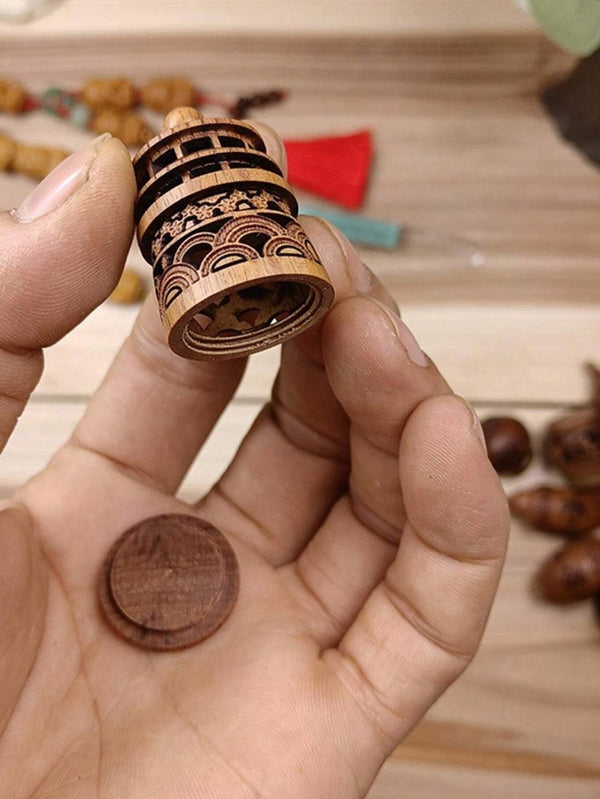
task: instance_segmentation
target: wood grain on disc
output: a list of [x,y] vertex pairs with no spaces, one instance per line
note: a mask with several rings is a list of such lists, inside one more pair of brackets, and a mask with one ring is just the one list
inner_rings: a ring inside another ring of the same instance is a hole
[[100,583],[100,601],[108,620],[119,633],[131,641],[144,647],[158,649],[177,649],[199,642],[213,634],[228,617],[235,603],[239,588],[239,569],[235,553],[223,535],[206,521],[187,515],[172,514],[157,516],[143,521],[128,530],[117,540],[105,560]]

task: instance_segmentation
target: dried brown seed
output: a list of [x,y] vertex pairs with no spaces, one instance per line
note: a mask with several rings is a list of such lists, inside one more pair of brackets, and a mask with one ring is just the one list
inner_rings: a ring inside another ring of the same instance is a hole
[[575,534],[588,531],[600,525],[600,489],[544,486],[540,486],[517,493],[510,498],[510,507],[514,515],[524,520],[533,527],[540,530],[568,534]]
[[525,470],[531,461],[532,457],[532,451],[530,438],[528,432],[522,423],[515,419],[508,417],[493,417],[485,420],[482,424],[489,459],[497,472],[501,474],[518,474]]
[[543,453],[547,464],[560,470],[572,484],[593,486],[600,484],[600,419],[595,410],[586,409],[560,418],[548,426],[543,442]]
[[586,368],[590,377],[592,391],[591,402],[597,413],[600,413],[600,370],[594,363],[586,363]]
[[600,591],[600,540],[592,536],[587,536],[567,545],[552,556],[542,567],[538,575],[537,581],[545,597],[551,601],[565,603],[579,601],[593,596]]

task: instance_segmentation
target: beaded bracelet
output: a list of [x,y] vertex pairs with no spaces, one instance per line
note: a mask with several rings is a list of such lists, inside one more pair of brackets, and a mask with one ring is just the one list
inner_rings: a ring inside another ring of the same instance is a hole
[[0,79],[0,112],[19,114],[42,109],[84,128],[97,133],[109,132],[130,147],[137,147],[148,141],[155,134],[142,116],[132,110],[139,106],[164,114],[176,107],[185,106],[197,107],[208,103],[222,107],[228,117],[241,118],[252,108],[262,107],[281,101],[285,96],[284,92],[276,90],[240,97],[232,104],[218,97],[201,92],[188,80],[178,77],[168,77],[151,80],[139,89],[128,79],[118,78],[97,78],[87,81],[79,92],[70,92],[57,88],[49,88],[39,96],[32,95],[17,81]]

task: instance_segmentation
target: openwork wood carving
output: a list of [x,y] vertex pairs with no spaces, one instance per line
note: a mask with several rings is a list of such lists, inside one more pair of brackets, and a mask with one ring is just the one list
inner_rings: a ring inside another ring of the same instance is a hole
[[314,324],[329,308],[333,300],[333,288],[313,246],[297,220],[298,204],[277,163],[266,154],[265,142],[250,123],[227,119],[204,119],[190,110],[181,124],[169,127],[142,148],[134,160],[138,194],[135,210],[139,244],[145,259],[152,264],[160,312],[170,346],[177,354],[194,359],[237,358],[278,344]]

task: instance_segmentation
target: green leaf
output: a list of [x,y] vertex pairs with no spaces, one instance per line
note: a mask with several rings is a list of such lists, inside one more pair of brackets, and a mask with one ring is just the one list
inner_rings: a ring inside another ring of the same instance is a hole
[[566,50],[576,55],[585,56],[589,55],[600,47],[600,0],[528,0],[530,9],[545,30],[549,37]]

